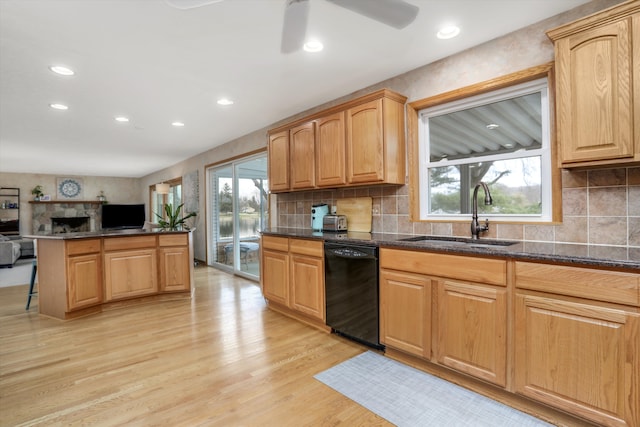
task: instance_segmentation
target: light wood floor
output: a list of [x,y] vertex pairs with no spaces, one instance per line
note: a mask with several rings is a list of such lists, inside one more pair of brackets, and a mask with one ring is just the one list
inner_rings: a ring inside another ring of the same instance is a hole
[[207,267],[196,268],[195,294],[191,300],[169,301],[113,310],[66,322],[38,316],[36,298],[29,312],[25,312],[27,286],[0,288],[0,426],[58,425],[143,426],[159,425],[182,426],[272,426],[391,425],[385,421],[316,380],[313,375],[365,351],[360,345],[319,331],[267,309],[257,284]]

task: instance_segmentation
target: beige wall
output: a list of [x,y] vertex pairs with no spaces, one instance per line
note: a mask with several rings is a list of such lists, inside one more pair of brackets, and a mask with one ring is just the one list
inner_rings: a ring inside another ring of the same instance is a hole
[[[31,220],[32,216],[32,205],[28,202],[34,199],[30,191],[37,185],[41,185],[45,194],[51,195],[51,199],[56,199],[56,182],[60,175],[9,173],[0,172],[0,187],[20,188],[20,234],[29,234],[33,233]],[[95,201],[102,190],[108,201],[114,203],[142,203],[147,201],[140,197],[140,183],[138,179],[132,178],[86,176],[76,177],[82,180],[84,187],[83,200]]]

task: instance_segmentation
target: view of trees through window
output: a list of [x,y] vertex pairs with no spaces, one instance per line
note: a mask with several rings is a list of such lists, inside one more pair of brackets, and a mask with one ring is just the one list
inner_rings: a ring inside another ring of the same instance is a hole
[[481,200],[478,204],[478,211],[487,214],[541,214],[542,189],[540,179],[540,156],[507,160],[483,162],[453,166],[436,167],[430,169],[430,185],[431,189],[430,210],[431,214],[471,214],[472,197],[475,186],[482,181],[489,186],[493,201],[492,205],[486,206]]
[[[261,201],[264,207],[266,204],[267,195],[265,185],[267,180],[257,179],[241,179],[238,203],[240,233],[240,237],[257,236],[261,226]],[[233,195],[230,178],[220,178],[220,191],[218,196],[219,210],[219,216],[220,238],[231,238],[233,235]]]

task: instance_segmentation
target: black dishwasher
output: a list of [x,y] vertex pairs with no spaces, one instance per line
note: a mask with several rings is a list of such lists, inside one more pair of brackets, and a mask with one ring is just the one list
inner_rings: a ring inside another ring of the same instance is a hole
[[377,349],[385,348],[379,341],[379,304],[378,281],[378,248],[374,246],[341,243],[325,242],[325,278],[326,300],[326,322],[336,333]]

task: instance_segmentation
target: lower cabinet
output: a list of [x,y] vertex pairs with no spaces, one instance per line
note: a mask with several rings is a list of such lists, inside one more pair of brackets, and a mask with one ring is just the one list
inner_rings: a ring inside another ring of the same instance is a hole
[[435,332],[437,336],[436,359],[438,363],[479,378],[502,387],[506,387],[507,353],[507,289],[449,280],[438,280],[438,308]]
[[431,357],[431,329],[432,291],[431,279],[422,275],[384,269],[380,270],[380,341],[387,346],[427,359]]
[[274,309],[285,309],[287,314],[301,314],[307,319],[311,319],[323,325],[326,319],[325,312],[324,271],[323,242],[318,240],[310,240],[271,236],[262,236],[262,270],[261,274],[263,295]]
[[182,291],[188,291],[191,287],[191,271],[192,261],[190,258],[190,251],[188,239],[189,236],[185,234],[158,236],[158,248],[160,290],[161,292]]
[[105,295],[107,301],[124,298],[128,298],[158,293],[157,266],[156,260],[157,256],[156,249],[136,249],[138,250],[120,251],[113,253],[105,253],[104,257],[105,261]]
[[68,284],[67,303],[68,310],[73,310],[101,303],[103,299],[102,284],[102,257],[100,252],[101,246],[99,238],[90,240],[70,241],[66,244],[67,255],[68,253],[66,267]]
[[[521,262],[516,262],[515,375],[515,388],[518,393],[605,426],[640,426],[640,313],[638,309],[639,275],[570,267]],[[611,303],[623,301],[636,307]],[[579,287],[583,298],[574,297]]]
[[506,387],[507,355],[507,308],[506,261],[385,248],[380,249],[381,339],[386,346],[429,360],[502,387]]

